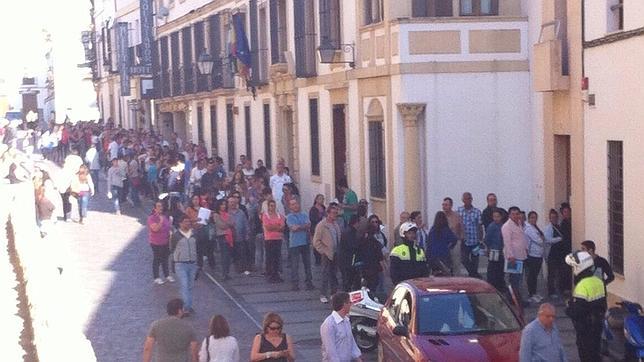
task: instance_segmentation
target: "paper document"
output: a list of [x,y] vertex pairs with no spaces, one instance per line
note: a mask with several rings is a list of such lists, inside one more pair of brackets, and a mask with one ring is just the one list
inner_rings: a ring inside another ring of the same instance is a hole
[[199,219],[198,223],[204,225],[206,225],[211,213],[211,210],[206,208],[201,207],[198,211],[198,219]]
[[523,270],[523,261],[519,260],[515,260],[514,263],[510,263],[506,258],[505,263],[504,271],[507,273],[516,274],[521,274]]

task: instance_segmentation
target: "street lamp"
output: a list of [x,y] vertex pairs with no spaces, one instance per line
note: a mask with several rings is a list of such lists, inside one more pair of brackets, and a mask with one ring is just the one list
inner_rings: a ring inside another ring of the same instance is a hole
[[197,65],[199,72],[203,75],[209,75],[211,74],[214,63],[212,56],[207,53],[206,49],[204,49],[199,56],[197,61]]
[[[324,42],[318,47],[318,51],[320,56],[320,63],[326,64],[343,63],[348,63],[351,68],[355,68],[355,44],[339,44],[339,48],[334,47],[330,42]],[[351,61],[343,61],[345,60],[338,61],[334,60],[336,52],[339,50],[344,53],[351,53]]]

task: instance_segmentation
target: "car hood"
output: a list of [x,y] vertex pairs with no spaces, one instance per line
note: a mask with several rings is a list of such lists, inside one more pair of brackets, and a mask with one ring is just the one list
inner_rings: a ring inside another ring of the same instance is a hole
[[428,335],[416,336],[416,344],[430,361],[441,361],[482,362],[486,361],[493,362],[514,362],[518,361],[521,335],[520,331],[507,333],[478,335],[475,334],[446,336],[440,335]]

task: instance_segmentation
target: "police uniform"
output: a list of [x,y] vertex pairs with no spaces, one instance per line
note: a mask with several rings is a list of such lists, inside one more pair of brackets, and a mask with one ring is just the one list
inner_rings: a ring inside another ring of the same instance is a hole
[[403,240],[403,243],[393,248],[390,254],[390,273],[393,284],[395,285],[404,280],[428,276],[428,268],[425,254],[422,248],[415,246],[413,241]]
[[595,276],[590,272],[586,276],[581,278],[574,287],[573,295],[568,307],[566,313],[572,320],[576,333],[578,350],[581,361],[588,362],[601,361],[600,348],[602,329],[602,323],[606,309],[606,297],[604,285],[601,279]]

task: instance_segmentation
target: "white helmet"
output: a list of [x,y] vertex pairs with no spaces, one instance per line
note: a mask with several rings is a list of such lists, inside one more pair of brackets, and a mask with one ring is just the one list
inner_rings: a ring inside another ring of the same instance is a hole
[[417,225],[413,222],[408,222],[410,221],[403,223],[400,227],[400,232],[399,230],[400,237],[404,238],[406,233],[411,230],[413,229],[417,230],[418,229]]
[[573,268],[574,275],[578,275],[585,270],[594,267],[594,261],[592,256],[588,252],[584,251],[577,251],[570,254],[565,257],[565,262]]

